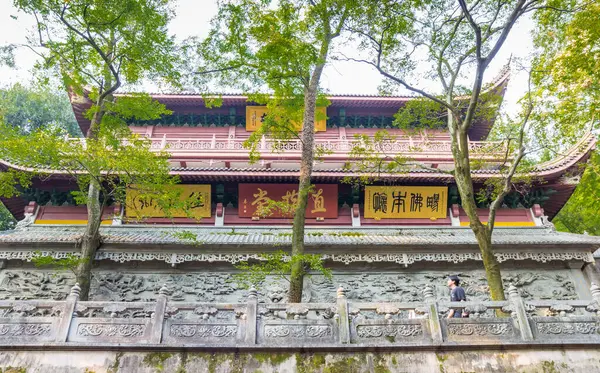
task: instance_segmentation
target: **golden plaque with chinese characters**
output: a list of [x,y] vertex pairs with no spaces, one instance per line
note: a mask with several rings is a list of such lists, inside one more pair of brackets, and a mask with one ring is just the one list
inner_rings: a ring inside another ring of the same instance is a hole
[[[246,131],[253,132],[259,129],[263,122],[264,118],[268,113],[268,108],[265,106],[246,106]],[[317,107],[315,111],[319,113],[319,118],[323,118],[321,119],[315,120],[315,132],[321,132],[326,131],[326,107]],[[300,123],[295,127],[300,131],[302,127]]]
[[[172,217],[182,217],[203,218],[211,217],[211,185],[177,185],[172,188],[181,190],[180,201],[186,201],[189,206],[188,213],[182,209],[176,209],[171,212]],[[165,213],[152,198],[144,197],[140,195],[139,191],[134,188],[128,188],[126,195],[126,217],[136,218],[139,217],[166,217]]]
[[[282,218],[288,218],[293,216],[293,211],[298,198],[298,184],[239,184],[239,190],[238,213],[239,217]],[[338,184],[316,184],[309,195],[306,213],[306,218],[338,218]]]
[[376,219],[419,218],[439,219],[447,217],[447,205],[448,187],[412,186],[366,186],[365,190],[364,217]]

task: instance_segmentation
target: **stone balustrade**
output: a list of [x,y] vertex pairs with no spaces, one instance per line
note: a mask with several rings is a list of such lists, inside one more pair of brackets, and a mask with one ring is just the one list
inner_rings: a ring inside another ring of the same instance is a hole
[[[108,347],[171,348],[191,347],[222,348],[256,348],[279,349],[302,348],[331,349],[347,347],[354,349],[459,346],[476,348],[499,345],[600,345],[600,287],[592,286],[592,300],[547,301],[524,300],[514,286],[510,286],[508,300],[479,302],[436,302],[431,287],[423,289],[424,301],[407,303],[363,303],[347,301],[344,289],[338,289],[336,303],[258,303],[256,290],[250,289],[246,302],[235,304],[168,302],[168,288],[162,287],[156,302],[104,302],[79,300],[79,288],[76,284],[65,301],[0,301],[0,346],[22,348],[36,347],[73,348]],[[445,315],[452,308],[466,309],[471,317],[446,319]]]
[[[170,138],[166,137],[159,139],[155,138],[151,139],[151,149],[158,151],[166,150],[174,155],[187,155],[201,153],[207,156],[225,152],[230,155],[238,153],[247,154],[249,150],[245,145],[246,138],[238,138],[221,139],[217,137],[196,139],[187,138]],[[440,140],[401,139],[385,141],[373,144],[374,150],[383,155],[392,155],[403,154],[414,157],[423,154],[431,156],[451,156],[451,142]],[[501,141],[471,141],[469,144],[470,152],[474,157],[491,160],[503,159],[506,152],[506,143]],[[361,146],[360,142],[354,139],[350,140],[333,138],[329,139],[322,139],[316,138],[314,146],[326,154],[337,155],[347,155],[357,146]],[[266,153],[275,153],[296,154],[301,152],[301,140],[275,140],[263,138],[257,145],[256,150]]]

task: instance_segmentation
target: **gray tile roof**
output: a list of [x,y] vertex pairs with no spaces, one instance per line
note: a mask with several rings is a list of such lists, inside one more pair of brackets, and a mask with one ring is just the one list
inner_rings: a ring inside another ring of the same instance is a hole
[[[242,245],[261,246],[288,245],[291,241],[291,228],[240,227],[232,228],[138,225],[136,226],[120,226],[102,227],[101,232],[104,244],[169,245]],[[306,228],[306,246],[415,246],[419,247],[457,245],[477,245],[475,238],[469,227],[438,227],[388,228],[350,228],[346,227],[334,228]],[[600,237],[558,232],[542,227],[504,228],[499,227],[494,230],[493,243],[497,245],[554,246],[588,246],[592,249],[600,247]],[[83,226],[63,225],[59,226],[33,225],[19,230],[0,232],[0,246],[15,244],[74,244],[83,231]],[[193,242],[176,235],[182,232],[190,232],[196,235],[197,242]]]

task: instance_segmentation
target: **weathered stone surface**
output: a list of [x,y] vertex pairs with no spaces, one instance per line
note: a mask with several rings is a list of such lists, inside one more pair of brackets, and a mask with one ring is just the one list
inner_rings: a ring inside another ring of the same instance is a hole
[[427,351],[368,353],[265,353],[261,352],[247,353],[216,353],[187,351],[157,352],[75,351],[66,352],[56,351],[0,351],[0,368],[7,372],[48,373],[154,373],[165,372],[198,373],[261,372],[265,373],[322,372],[388,372],[392,373],[411,372],[450,373],[468,372],[577,373],[587,373],[597,371],[600,352],[596,349],[583,349],[579,350],[509,350],[500,352],[488,351]]
[[[147,272],[103,270],[93,273],[91,299],[101,301],[155,301],[162,285],[166,284],[170,292],[169,299],[173,301],[234,303],[244,301],[248,291],[237,284],[233,275],[228,272],[203,272],[171,273],[164,271]],[[314,275],[305,279],[303,302],[335,302],[336,289],[341,285],[345,288],[348,300],[380,302],[407,302],[424,300],[423,288],[427,285],[431,286],[435,299],[448,300],[448,292],[444,279],[450,274],[442,271],[393,271],[383,272],[371,271],[367,273],[334,273],[332,281],[320,275]],[[0,272],[0,299],[64,299],[75,281],[71,273],[58,274],[45,270],[35,270],[5,269]],[[553,269],[534,271],[530,269],[510,269],[502,272],[506,284],[513,284],[519,288],[524,299],[547,299],[568,300],[581,298],[585,294],[578,294],[572,269]],[[465,270],[460,273],[469,300],[488,300],[488,294],[484,270]],[[282,279],[269,278],[259,287],[258,296],[260,302],[286,302],[287,286]]]

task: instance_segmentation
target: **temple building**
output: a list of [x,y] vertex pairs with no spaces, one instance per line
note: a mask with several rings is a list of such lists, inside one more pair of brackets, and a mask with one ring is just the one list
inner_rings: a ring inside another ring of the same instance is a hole
[[[440,300],[448,296],[444,278],[453,273],[462,276],[470,299],[487,299],[486,283],[480,253],[450,173],[444,172],[454,167],[446,128],[405,131],[393,127],[394,114],[412,97],[333,95],[325,111],[328,119],[316,121],[316,145],[329,151],[315,162],[313,177],[315,187],[309,199],[306,218],[306,251],[321,254],[335,273],[331,282],[318,273],[305,279],[304,301],[314,302],[332,300],[340,283],[348,289],[348,298],[364,301],[419,301],[424,284],[431,284]],[[117,205],[105,207],[102,229],[103,243],[96,256],[91,300],[144,301],[155,299],[161,284],[167,284],[176,300],[235,302],[246,292],[231,280],[237,262],[258,258],[260,253],[289,248],[291,237],[291,218],[277,213],[262,218],[257,212],[269,199],[292,202],[296,199],[300,145],[299,140],[278,141],[262,138],[259,162],[251,162],[243,143],[257,127],[267,108],[249,103],[243,95],[224,95],[222,107],[208,109],[198,94],[158,94],[152,96],[174,113],[155,121],[130,123],[131,130],[152,140],[152,149],[169,151],[173,174],[179,175],[186,195],[201,194],[205,202],[194,209],[195,220],[182,214],[168,219],[154,206],[144,206],[145,219],[139,222],[128,208]],[[511,193],[498,213],[493,241],[497,256],[502,265],[504,282],[518,286],[528,298],[587,299],[593,277],[593,251],[600,246],[599,238],[556,232],[550,222],[573,192],[583,165],[596,143],[591,134],[558,159],[538,165],[532,175],[541,180],[524,193]],[[15,230],[0,234],[0,299],[65,298],[73,282],[70,273],[50,277],[51,270],[35,268],[29,261],[37,250],[57,258],[74,251],[75,243],[87,218],[85,206],[75,206],[69,192],[77,187],[68,175],[57,172],[50,178],[38,180],[21,196],[2,201],[20,222]],[[355,175],[345,167],[356,134],[371,135],[383,128],[396,138],[381,145],[386,153],[410,158],[410,162],[426,165],[395,174],[380,174],[374,184],[360,187],[342,181],[346,177]],[[473,172],[476,190],[489,178],[499,177],[498,165],[506,152],[504,143],[486,140],[495,120],[478,119],[469,133],[472,156],[491,165]],[[259,290],[260,301],[285,302],[286,284],[275,278]],[[73,99],[73,110],[84,134],[90,124],[83,114],[91,105],[90,100]],[[505,70],[488,86],[485,94],[504,94],[510,71]],[[195,232],[198,242],[192,244],[170,233],[183,230]],[[133,207],[137,202],[133,190],[127,197]],[[483,220],[488,216],[485,203],[479,211]],[[0,163],[4,169],[15,165]]]
[[[158,206],[140,200],[133,189],[127,193],[127,204],[106,206],[100,231],[103,240],[95,258],[89,302],[78,301],[79,290],[70,271],[34,267],[31,259],[40,254],[61,258],[78,253],[77,243],[87,221],[86,207],[76,205],[70,192],[78,186],[68,174],[56,171],[49,177],[38,179],[21,196],[1,200],[19,222],[15,230],[0,232],[0,346],[97,349],[105,351],[93,371],[110,371],[105,360],[121,364],[112,347],[168,350],[192,348],[324,350],[349,346],[357,350],[401,348],[470,348],[553,346],[599,344],[600,280],[593,253],[600,247],[600,237],[556,232],[551,222],[574,191],[585,163],[597,143],[592,135],[584,136],[575,147],[552,161],[539,164],[530,174],[535,182],[529,189],[509,194],[497,214],[493,241],[509,300],[491,303],[479,248],[461,204],[453,176],[450,138],[445,127],[404,130],[393,127],[395,113],[414,97],[331,95],[327,108],[319,108],[328,118],[316,121],[315,146],[327,150],[315,163],[306,217],[306,252],[320,254],[333,274],[331,279],[318,272],[304,278],[303,304],[286,304],[287,281],[277,276],[268,277],[254,289],[243,288],[236,280],[238,262],[261,260],[261,254],[291,248],[292,217],[282,212],[264,216],[259,213],[269,200],[292,203],[296,200],[301,146],[299,140],[275,140],[264,136],[259,144],[260,160],[252,162],[244,142],[260,125],[267,108],[248,101],[244,95],[222,95],[223,106],[208,109],[202,96],[193,94],[155,94],[151,96],[173,112],[158,120],[128,123],[133,132],[149,138],[153,150],[169,152],[172,173],[179,176],[184,196],[200,196],[192,217],[178,212],[168,219]],[[372,135],[384,128],[393,138],[378,145],[380,151],[409,160],[403,172],[379,173],[372,184],[359,186],[346,181],[365,175],[349,167],[355,135]],[[478,118],[469,133],[472,158],[486,165],[472,172],[476,191],[488,180],[501,177],[500,166],[507,152],[504,142],[488,140],[496,116]],[[446,355],[459,360],[448,370],[443,370],[444,358],[417,364],[410,356],[393,353],[371,357],[371,371],[395,371],[396,361],[421,371],[493,371],[476,368],[485,354],[499,366],[509,367],[511,361],[483,350],[476,356]],[[449,298],[448,275],[459,275],[467,295],[470,319],[444,320]],[[155,371],[175,371],[189,363],[190,355],[161,356]],[[90,124],[84,115],[92,103],[83,97],[72,98],[73,111],[84,134]],[[488,85],[483,95],[504,95],[510,74],[506,69]],[[285,371],[286,357],[266,368],[264,358],[252,357],[255,371]],[[127,351],[131,367],[153,364],[155,355],[141,356]],[[590,358],[576,360],[582,372],[600,359],[600,354],[590,352]],[[191,371],[214,371],[219,363],[209,358]],[[518,352],[516,356],[543,364],[543,356]],[[311,357],[288,364],[329,364]],[[482,200],[478,215],[485,221],[489,204]],[[0,171],[21,167],[0,159]],[[86,354],[79,366],[90,368],[94,357]],[[191,241],[177,232],[193,232],[197,240]],[[41,364],[40,353],[30,353],[31,360]],[[140,221],[131,206],[142,211],[145,218]],[[20,355],[13,354],[10,361],[20,361]],[[136,368],[124,368],[118,371],[135,372]],[[381,363],[390,370],[374,369]],[[497,317],[499,311],[513,317]]]

